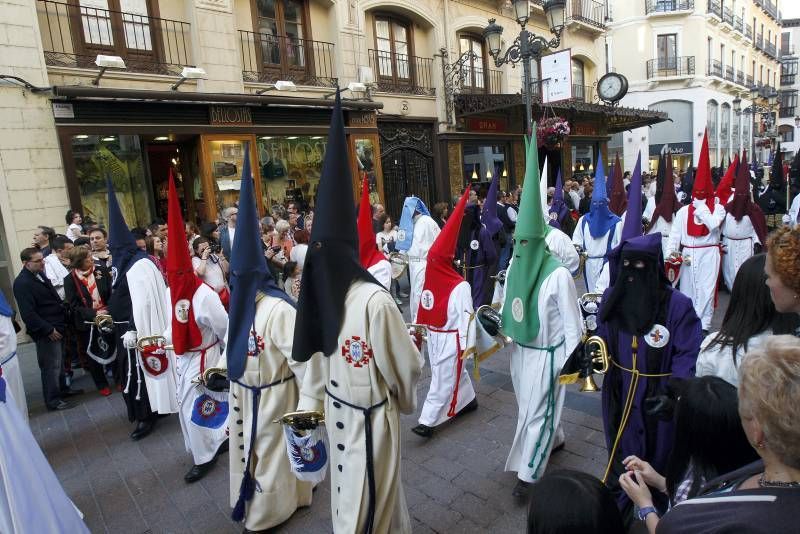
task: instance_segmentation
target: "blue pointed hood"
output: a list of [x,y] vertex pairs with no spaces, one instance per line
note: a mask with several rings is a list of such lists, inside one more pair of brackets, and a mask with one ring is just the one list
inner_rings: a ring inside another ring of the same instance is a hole
[[622,241],[643,235],[642,222],[642,212],[641,191],[642,187],[641,168],[641,152],[639,152],[636,164],[631,179],[629,187],[627,209],[625,220],[621,234]]
[[613,214],[609,209],[606,191],[606,179],[605,172],[601,155],[598,159],[596,176],[594,182],[594,187],[591,200],[591,208],[589,213],[585,216],[589,229],[590,234],[592,238],[602,238],[616,224],[620,221],[620,218]]
[[123,277],[135,262],[148,257],[146,252],[137,247],[135,238],[130,231],[123,217],[110,177],[107,177],[108,211],[108,246],[112,259],[112,283],[115,287],[118,282]]
[[413,228],[414,224],[413,219],[415,212],[419,212],[424,215],[430,216],[430,212],[422,200],[414,196],[410,196],[405,199],[399,225],[398,241],[395,247],[400,251],[406,252],[411,247],[413,239]]

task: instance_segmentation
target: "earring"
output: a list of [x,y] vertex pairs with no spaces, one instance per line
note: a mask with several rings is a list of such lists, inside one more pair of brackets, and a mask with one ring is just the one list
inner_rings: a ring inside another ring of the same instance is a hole
[[765,444],[764,441],[761,441],[757,443],[757,448],[761,449],[764,448]]

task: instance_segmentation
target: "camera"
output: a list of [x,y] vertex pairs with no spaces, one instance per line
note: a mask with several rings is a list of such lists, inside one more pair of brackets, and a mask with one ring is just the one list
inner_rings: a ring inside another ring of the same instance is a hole
[[215,254],[219,254],[221,251],[221,246],[219,243],[213,242],[209,242],[209,247],[210,253]]

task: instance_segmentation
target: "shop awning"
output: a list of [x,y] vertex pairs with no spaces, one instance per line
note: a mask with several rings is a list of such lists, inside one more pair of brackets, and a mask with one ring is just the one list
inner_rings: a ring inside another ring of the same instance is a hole
[[[567,100],[544,105],[537,101],[533,101],[533,111],[534,117],[541,116],[544,107],[550,107],[557,113],[564,116],[570,120],[580,117],[586,119],[602,119],[608,126],[608,133],[614,133],[651,125],[668,120],[668,115],[663,112],[624,107],[615,107],[592,103],[588,103],[581,100]],[[460,94],[455,96],[455,109],[457,117],[464,117],[514,108],[518,108],[520,113],[524,113],[524,99],[522,94]]]
[[[282,96],[269,94],[260,95],[254,94],[187,92],[167,90],[160,91],[132,89],[80,86],[52,86],[53,97],[58,98],[104,100],[116,100],[150,102],[157,102],[227,104],[252,105],[256,106],[333,108],[335,99]],[[347,100],[342,98],[342,108],[347,110],[370,111],[383,108],[382,102]]]

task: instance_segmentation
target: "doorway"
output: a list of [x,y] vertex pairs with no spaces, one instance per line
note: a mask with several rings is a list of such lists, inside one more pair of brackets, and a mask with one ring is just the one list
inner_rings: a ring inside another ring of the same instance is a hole
[[441,199],[435,198],[434,175],[433,136],[432,124],[422,123],[388,123],[379,122],[379,129],[381,152],[381,165],[383,172],[383,183],[385,199],[385,208],[395,222],[399,221],[405,197],[413,195],[421,199],[430,210],[433,203]]

